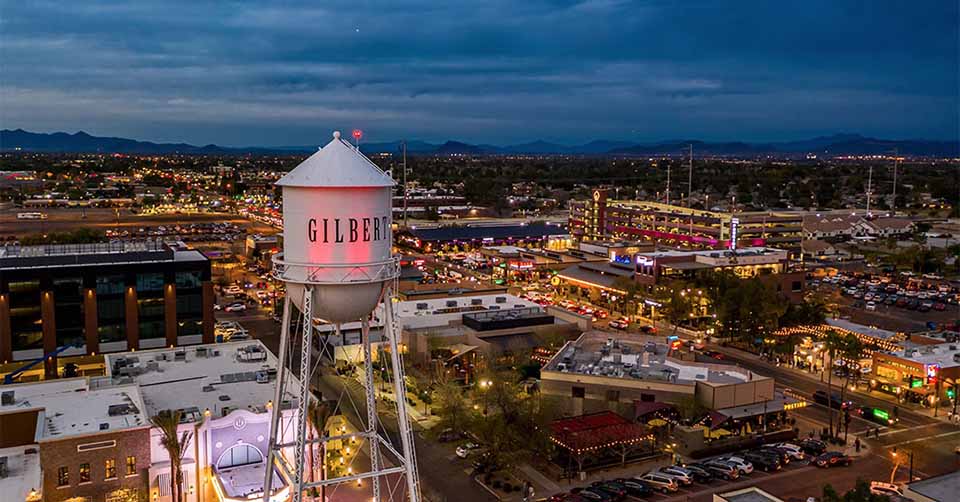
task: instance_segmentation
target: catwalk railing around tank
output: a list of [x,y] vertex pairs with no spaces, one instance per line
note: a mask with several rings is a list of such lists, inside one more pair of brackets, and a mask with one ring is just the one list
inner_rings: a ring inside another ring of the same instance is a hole
[[384,282],[396,279],[400,274],[400,261],[399,256],[391,256],[388,260],[366,263],[332,264],[319,265],[284,261],[284,254],[280,253],[273,257],[273,276],[281,281],[303,284],[328,285],[370,283]]

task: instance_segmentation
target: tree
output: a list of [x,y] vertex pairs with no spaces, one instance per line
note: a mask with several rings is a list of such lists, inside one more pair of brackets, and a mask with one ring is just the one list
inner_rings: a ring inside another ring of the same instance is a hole
[[827,396],[827,403],[829,414],[829,426],[830,436],[833,436],[832,378],[833,374],[833,368],[834,362],[838,353],[844,345],[844,338],[834,330],[829,330],[824,339],[825,353],[830,357],[830,368],[823,368],[828,373],[827,388],[828,386]]
[[[326,425],[333,412],[329,404],[325,402],[319,402],[315,400],[311,400],[307,412],[307,417],[313,434],[315,438],[322,438],[327,436]],[[317,469],[314,463],[316,457],[315,450],[316,443],[310,443],[309,464],[310,480],[315,481],[315,473]],[[321,481],[325,472],[326,454],[325,447],[321,449],[320,456],[320,464]]]
[[464,393],[464,389],[455,382],[448,379],[439,383],[435,391],[437,399],[437,407],[434,408],[440,417],[441,425],[459,431],[465,427],[469,418],[469,408]]
[[870,493],[870,484],[860,478],[858,478],[853,489],[847,492],[841,497],[830,484],[824,485],[821,500],[821,502],[889,502],[889,496],[881,495]]
[[182,502],[183,498],[182,484],[183,485],[182,461],[193,435],[192,431],[186,430],[182,432],[178,431],[183,413],[179,410],[163,410],[150,419],[154,426],[158,428],[161,434],[160,444],[166,451],[170,459],[171,471],[171,495],[173,502]]
[[685,422],[691,423],[702,417],[708,410],[694,397],[694,396],[688,395],[679,399],[675,405],[678,412]]
[[[850,370],[851,362],[858,360],[861,357],[864,345],[860,340],[853,335],[842,338],[839,350],[839,355],[846,363],[845,367],[847,371],[846,377],[841,392],[841,403],[845,402],[845,396],[846,390],[854,373]],[[846,410],[843,416],[844,442],[847,438],[849,414],[849,410]],[[839,431],[839,423],[838,425],[838,433]]]

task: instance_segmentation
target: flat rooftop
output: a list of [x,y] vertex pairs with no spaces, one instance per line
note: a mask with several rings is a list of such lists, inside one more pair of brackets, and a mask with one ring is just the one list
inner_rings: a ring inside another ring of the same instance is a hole
[[749,371],[731,367],[681,361],[668,357],[669,348],[660,337],[628,334],[610,334],[603,332],[587,332],[575,341],[569,342],[548,362],[542,371],[549,371],[636,380],[654,380],[678,384],[693,384],[697,381],[716,384],[732,384],[745,382],[751,379]]
[[76,244],[55,244],[24,246],[11,244],[0,246],[0,269],[44,268],[104,264],[122,264],[127,263],[208,261],[203,254],[195,250],[160,240],[150,239],[139,241],[124,241]]
[[781,499],[756,487],[751,487],[715,495],[715,501],[717,499],[728,502],[783,502]]
[[955,501],[960,490],[960,471],[956,471],[945,474],[907,484],[907,494],[913,492],[935,501],[942,502]]
[[887,340],[899,336],[896,332],[863,325],[842,319],[835,319],[827,318],[825,321],[828,325],[877,339]]
[[411,227],[410,233],[422,241],[433,241],[478,240],[489,239],[493,240],[539,238],[561,235],[566,235],[568,231],[561,225],[542,222],[532,222],[534,223],[500,224],[469,224],[462,226],[441,226],[429,228],[421,227]]
[[[105,355],[107,373],[99,383],[109,386],[127,383],[138,385],[148,414],[152,416],[163,410],[183,410],[187,421],[199,420],[205,410],[210,410],[212,417],[219,417],[234,409],[244,409],[257,413],[266,413],[266,404],[273,399],[277,362],[276,358],[258,339],[214,344],[140,351]],[[288,394],[283,400],[292,400],[294,395]]]
[[66,437],[149,426],[150,422],[140,391],[136,385],[119,385],[107,388],[97,388],[86,378],[74,378],[3,386],[3,393],[11,392],[12,403],[0,405],[0,414],[39,409],[37,433],[35,437],[36,441],[61,439]]
[[496,310],[505,310],[521,308],[540,308],[539,304],[508,294],[490,294],[484,295],[462,296],[402,301],[397,303],[395,309],[403,327],[410,329],[445,326],[452,321],[460,320],[463,314]]
[[915,345],[892,353],[896,356],[926,365],[939,365],[941,369],[960,366],[960,362],[955,357],[960,351],[958,348],[959,343],[944,343],[933,345]]
[[[0,458],[6,458],[7,473],[6,477],[0,477],[0,493],[4,494],[4,500],[24,501],[33,489],[39,492],[42,488],[42,481],[38,445],[28,445],[0,449]],[[32,453],[26,452],[32,449]]]

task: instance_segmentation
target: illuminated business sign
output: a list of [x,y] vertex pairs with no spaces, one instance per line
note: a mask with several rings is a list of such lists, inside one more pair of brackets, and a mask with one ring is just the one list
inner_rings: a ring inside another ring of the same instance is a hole
[[535,266],[533,262],[529,261],[510,261],[509,268],[513,270],[532,270]]
[[736,249],[737,246],[739,219],[735,217],[731,219],[731,224],[730,233],[731,237],[730,242],[730,249]]
[[611,253],[611,257],[610,261],[613,263],[617,263],[625,265],[631,265],[631,257],[628,255],[619,255],[615,253]]
[[883,420],[889,420],[889,416],[888,412],[882,409],[876,408],[873,409],[873,414],[874,416]]

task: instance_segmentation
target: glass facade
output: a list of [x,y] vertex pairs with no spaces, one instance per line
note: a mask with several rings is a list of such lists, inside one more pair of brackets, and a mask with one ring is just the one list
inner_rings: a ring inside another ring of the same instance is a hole
[[121,274],[96,276],[98,331],[98,336],[100,343],[126,341],[124,292],[125,288],[125,277]]
[[58,347],[69,345],[78,345],[83,343],[84,335],[84,312],[82,284],[83,282],[81,277],[54,278],[52,284],[54,295],[56,338]]
[[164,278],[163,273],[141,273],[136,275],[136,285],[139,321],[139,339],[163,338],[165,325],[164,308]]
[[202,294],[202,277],[200,271],[176,272],[176,298],[177,306],[178,336],[198,335],[202,334],[203,307]]
[[9,291],[10,313],[12,350],[42,349],[42,326],[40,302],[41,298],[40,280],[9,282]]

